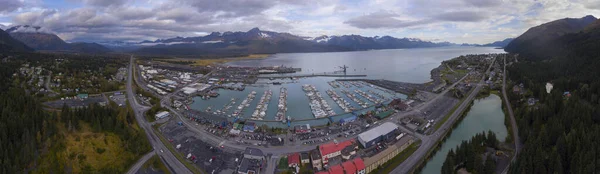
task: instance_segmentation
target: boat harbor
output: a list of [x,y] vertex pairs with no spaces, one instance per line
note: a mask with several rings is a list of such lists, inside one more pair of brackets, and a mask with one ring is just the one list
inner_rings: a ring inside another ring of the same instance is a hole
[[272,94],[272,90],[268,89],[270,90],[265,91],[261,98],[260,97],[259,103],[256,108],[253,114],[252,115],[251,119],[256,120],[263,120],[263,119],[266,115],[267,110],[269,103],[268,101],[270,101]]

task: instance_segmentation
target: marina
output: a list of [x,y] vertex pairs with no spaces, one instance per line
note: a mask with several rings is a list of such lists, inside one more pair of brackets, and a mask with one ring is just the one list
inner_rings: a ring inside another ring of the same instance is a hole
[[355,108],[350,105],[350,103],[343,98],[338,95],[334,90],[327,90],[327,94],[338,104],[338,106],[344,110],[344,112],[350,112],[354,110]]
[[368,107],[368,103],[362,100],[357,97],[356,96],[355,94],[347,90],[342,90],[343,95],[344,94],[353,101],[355,102],[363,108],[364,108]]
[[361,90],[357,89],[355,89],[354,92],[365,98],[371,102],[376,104],[380,104],[384,102],[382,101],[384,100],[376,98],[369,94],[368,94],[365,92]]
[[232,116],[236,117],[240,117],[243,116],[243,112],[246,107],[250,106],[250,102],[254,100],[256,93],[256,91],[253,91],[249,94],[248,94],[247,98],[243,100],[239,106],[237,108],[232,115]]
[[256,120],[263,120],[263,119],[266,115],[267,110],[269,103],[268,101],[270,101],[272,94],[272,90],[269,90],[265,91],[261,98],[260,97],[259,103],[256,108],[253,114],[251,119]]
[[333,110],[323,98],[320,92],[313,86],[315,85],[313,85],[307,84],[303,85],[303,89],[306,93],[306,95],[309,99],[310,100],[309,104],[312,111],[314,117],[316,118],[320,118],[328,116],[331,116],[337,114]]
[[335,88],[339,88],[339,85],[337,81],[328,81],[330,82],[326,82],[332,87]]
[[276,121],[280,121],[285,122],[286,120],[287,104],[286,99],[287,101],[287,88],[281,86],[280,91],[278,103],[278,110],[275,119]]

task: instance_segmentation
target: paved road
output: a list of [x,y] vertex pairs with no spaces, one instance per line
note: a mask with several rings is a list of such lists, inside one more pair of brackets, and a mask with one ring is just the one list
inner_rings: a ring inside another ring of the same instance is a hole
[[[507,96],[506,89],[506,57],[504,57],[503,83],[502,92],[504,99],[505,104],[509,113],[511,123],[511,127],[513,132],[513,139],[515,146],[515,153],[510,161],[513,162],[517,159],[516,158],[517,155],[521,149],[521,143],[518,131],[518,128],[511,105]],[[510,163],[509,163],[502,173],[507,173],[510,165]]]
[[[451,129],[451,127],[464,110],[469,106],[471,102],[477,95],[481,89],[483,85],[476,85],[475,88],[459,106],[446,122],[435,132],[426,138],[423,138],[421,146],[408,158],[401,164],[394,169],[391,173],[396,173],[400,174],[409,173],[414,166],[424,158],[427,153],[433,146],[437,141],[441,140],[443,134],[449,129]],[[491,68],[495,61],[495,57],[494,59],[484,74],[488,74]],[[479,83],[482,84],[484,81],[485,76],[483,76]],[[454,84],[453,86],[448,88],[449,89],[454,88]]]
[[146,161],[155,155],[156,155],[154,151],[148,153],[141,158],[132,166],[131,167],[127,173],[129,174],[133,174],[137,173],[137,172],[143,165]]
[[[169,169],[174,173],[180,174],[191,173],[166,147],[155,134],[152,129],[151,124],[146,121],[144,117],[144,113],[150,108],[139,104],[137,100],[135,99],[132,87],[133,71],[134,59],[131,55],[130,61],[128,77],[127,82],[127,99],[130,105],[134,111],[136,119],[140,127],[144,129],[149,141],[153,147],[157,150],[161,150],[164,152],[156,152],[163,159]],[[142,158],[136,162],[133,166],[134,168],[143,165],[147,159]],[[131,170],[127,173],[136,173],[138,170]]]

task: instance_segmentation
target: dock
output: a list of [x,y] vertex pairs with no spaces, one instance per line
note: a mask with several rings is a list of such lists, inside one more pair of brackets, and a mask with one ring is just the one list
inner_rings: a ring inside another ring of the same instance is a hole
[[307,75],[299,75],[281,76],[260,76],[257,78],[262,79],[277,79],[292,78],[296,78],[315,77],[367,77],[367,75],[351,75],[333,74],[311,74]]

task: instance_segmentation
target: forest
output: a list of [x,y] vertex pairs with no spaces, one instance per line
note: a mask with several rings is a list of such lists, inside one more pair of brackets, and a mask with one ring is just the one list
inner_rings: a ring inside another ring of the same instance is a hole
[[[568,34],[553,42],[561,48],[554,51],[554,56],[542,60],[538,57],[519,57],[519,62],[507,67],[508,76],[515,84],[522,83],[532,93],[529,95],[519,95],[510,93],[509,97],[518,123],[520,137],[524,146],[517,159],[510,169],[510,173],[597,173],[600,169],[600,67],[600,55],[598,51],[600,47],[600,30],[596,29],[572,34]],[[529,107],[523,101],[530,97],[539,99],[539,103]],[[546,82],[554,86],[549,92],[546,88]]]
[[[496,166],[496,161],[492,158],[495,154],[495,149],[497,149],[499,143],[494,132],[489,131],[486,136],[486,132],[479,133],[474,136],[468,141],[463,141],[460,145],[455,148],[450,150],[447,155],[446,159],[442,165],[441,174],[452,174],[457,173],[457,169],[465,168],[468,172],[473,173],[479,174],[486,173],[494,173]],[[492,148],[494,151],[490,153],[486,153],[486,149]],[[481,158],[483,154],[487,154],[485,159]]]
[[[93,105],[85,108],[75,109],[64,107],[59,111],[48,111],[43,108],[38,98],[30,95],[22,86],[24,76],[15,72],[24,63],[36,64],[44,61],[34,61],[45,56],[41,54],[25,54],[13,56],[9,59],[4,59],[0,66],[0,81],[5,82],[0,84],[0,173],[122,173],[141,156],[151,150],[150,146],[142,129],[138,127],[132,111],[129,107],[121,108],[112,103],[104,107]],[[27,55],[35,55],[28,58]]]

